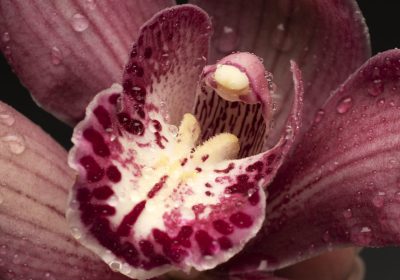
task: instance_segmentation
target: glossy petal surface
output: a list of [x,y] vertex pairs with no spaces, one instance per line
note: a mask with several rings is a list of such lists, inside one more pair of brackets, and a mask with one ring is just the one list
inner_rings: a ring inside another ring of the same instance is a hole
[[156,12],[174,2],[166,0],[148,1],[137,0],[133,1],[80,0],[76,1],[17,1],[1,0],[0,5],[0,33],[2,37],[7,39],[0,42],[3,53],[23,83],[27,87],[38,104],[58,118],[70,124],[74,124],[83,118],[86,106],[96,93],[116,82],[121,82],[121,72],[128,56],[129,49],[132,43],[137,37],[139,27]]
[[111,272],[96,256],[73,240],[64,216],[68,192],[73,183],[74,173],[66,164],[67,153],[39,128],[10,107],[0,102],[0,174],[1,178],[0,191],[0,278],[5,280],[14,279],[31,279],[35,280],[50,279],[59,279],[63,280],[78,279],[83,275],[88,279],[125,279]]
[[276,269],[310,257],[330,247],[354,245],[363,246],[380,246],[393,245],[399,242],[399,226],[398,219],[400,214],[399,185],[399,144],[400,144],[398,119],[399,105],[399,65],[400,51],[392,50],[378,55],[367,62],[336,91],[334,96],[323,106],[312,127],[305,135],[289,161],[279,173],[276,179],[270,187],[267,208],[267,219],[263,229],[256,238],[231,265],[235,267],[259,264],[259,260],[266,260],[267,269]]
[[191,2],[203,8],[213,17],[214,35],[212,41],[210,57],[214,61],[233,51],[245,51],[252,52],[264,59],[264,65],[274,76],[274,81],[278,88],[273,97],[276,107],[275,128],[270,138],[270,144],[275,143],[280,134],[290,108],[286,105],[293,95],[293,87],[291,75],[288,65],[290,60],[296,61],[302,70],[305,89],[305,100],[304,104],[305,112],[303,128],[307,128],[311,124],[314,113],[325,101],[329,95],[330,91],[334,89],[368,58],[370,53],[368,32],[362,16],[355,2],[346,0],[333,1],[329,0],[300,0],[296,1],[288,0],[271,1],[257,0],[250,3],[244,0],[230,1],[206,1],[199,0]]

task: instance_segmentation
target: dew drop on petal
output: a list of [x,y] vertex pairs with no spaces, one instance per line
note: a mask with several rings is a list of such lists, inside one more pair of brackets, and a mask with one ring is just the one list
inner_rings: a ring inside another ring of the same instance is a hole
[[293,41],[292,37],[290,33],[286,32],[286,27],[282,23],[277,25],[271,36],[271,43],[273,47],[280,51],[286,52],[290,50],[291,49],[293,45]]
[[96,8],[96,4],[94,0],[86,0],[85,5],[89,10],[94,10]]
[[16,154],[20,154],[24,152],[26,148],[25,140],[23,136],[18,134],[8,134],[6,135],[1,137],[0,140],[2,143],[6,144],[11,153]]
[[358,245],[366,246],[370,244],[372,240],[372,230],[371,228],[367,226],[364,226],[360,229],[359,227],[353,228],[351,232],[352,240]]
[[10,40],[11,39],[10,36],[9,32],[4,32],[2,36],[2,40],[4,43],[8,43]]
[[58,65],[62,62],[63,58],[63,55],[60,49],[59,48],[54,46],[51,50],[51,60],[53,65]]
[[380,192],[372,198],[372,202],[375,207],[380,208],[384,205],[385,197],[385,193]]
[[379,95],[383,92],[384,88],[384,84],[383,84],[382,80],[378,79],[375,79],[372,83],[372,84],[367,90],[369,95],[375,97]]
[[317,111],[314,121],[315,123],[319,123],[321,121],[325,114],[325,111],[322,109],[321,109]]
[[350,208],[343,211],[343,217],[347,219],[353,218],[352,217],[352,211]]
[[121,263],[117,261],[113,261],[109,263],[109,266],[111,270],[115,272],[119,272],[121,269]]
[[81,232],[78,228],[74,227],[73,226],[70,230],[72,235],[75,239],[80,239],[82,237],[82,233]]
[[237,48],[239,44],[239,37],[237,31],[233,28],[229,26],[224,26],[221,34],[217,42],[217,47],[218,51],[219,51],[226,54],[230,53],[237,49]]
[[341,99],[338,104],[336,108],[336,109],[339,114],[343,114],[348,112],[351,108],[353,105],[353,101],[351,97],[348,97]]
[[14,117],[10,114],[6,112],[0,112],[0,124],[2,124],[8,126],[12,126],[15,122],[15,121]]
[[82,32],[86,30],[88,28],[89,24],[89,22],[87,18],[81,14],[77,13],[79,14],[75,14],[72,18],[72,26],[74,30],[78,32]]
[[0,248],[0,255],[6,255],[7,253],[8,246],[6,245],[1,245]]

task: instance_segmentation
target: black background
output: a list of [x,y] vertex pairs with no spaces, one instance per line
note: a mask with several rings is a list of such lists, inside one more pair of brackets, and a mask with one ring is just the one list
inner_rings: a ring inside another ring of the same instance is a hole
[[[0,100],[9,104],[15,108],[33,121],[41,126],[67,149],[71,146],[70,139],[72,131],[69,127],[55,119],[51,115],[40,109],[34,104],[28,92],[20,84],[17,78],[12,72],[2,56],[0,56],[0,81],[1,89]],[[358,2],[363,13],[370,31],[373,54],[400,46],[400,17],[397,9],[398,1],[394,0],[384,0],[380,1],[366,0],[359,0]],[[400,249],[394,248],[387,248],[383,249],[366,249],[361,253],[367,265],[367,275],[366,280],[390,280],[400,279]]]

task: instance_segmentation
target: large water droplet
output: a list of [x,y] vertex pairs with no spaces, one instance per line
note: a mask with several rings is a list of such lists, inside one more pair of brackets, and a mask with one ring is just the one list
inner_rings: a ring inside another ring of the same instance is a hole
[[321,121],[325,114],[325,111],[321,109],[317,111],[314,121],[315,123],[319,123]]
[[289,32],[286,32],[286,28],[282,23],[277,25],[271,36],[271,43],[277,50],[285,52],[290,50],[291,49],[293,45],[293,41],[292,37]]
[[121,269],[121,263],[117,261],[113,261],[109,263],[109,267],[110,267],[112,271],[117,272],[119,272]]
[[352,98],[351,97],[348,97],[341,99],[338,104],[336,108],[336,109],[339,114],[343,114],[349,111],[351,108],[353,104]]
[[4,32],[2,36],[2,40],[4,43],[8,43],[10,40],[11,39],[10,36],[9,32]]
[[87,18],[81,14],[77,13],[79,14],[75,14],[72,18],[72,26],[74,30],[78,32],[82,32],[86,30],[88,28],[89,24],[89,22]]
[[0,123],[7,126],[12,126],[15,122],[15,121],[14,117],[10,114],[6,112],[0,112]]
[[63,59],[63,55],[61,51],[58,47],[54,46],[51,50],[51,60],[54,66],[55,65],[59,65],[61,63]]
[[20,154],[24,152],[26,148],[25,140],[23,136],[18,134],[8,134],[6,135],[1,137],[0,140],[2,142],[7,145],[11,153],[16,154]]
[[222,32],[217,41],[217,50],[223,53],[230,53],[237,49],[237,48],[239,44],[239,37],[236,30],[233,28],[229,26],[224,26]]

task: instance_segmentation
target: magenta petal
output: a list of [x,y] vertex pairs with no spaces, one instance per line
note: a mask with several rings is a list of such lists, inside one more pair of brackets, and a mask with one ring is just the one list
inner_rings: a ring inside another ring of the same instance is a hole
[[276,114],[275,128],[276,134],[270,140],[276,140],[279,136],[290,109],[285,104],[292,94],[293,85],[288,65],[290,60],[296,61],[302,70],[305,89],[304,109],[305,113],[304,128],[309,127],[315,112],[323,103],[329,95],[330,91],[334,89],[369,57],[370,52],[368,32],[363,18],[355,1],[342,0],[336,1],[327,0],[315,1],[298,0],[294,1],[286,0],[272,1],[256,0],[249,5],[246,1],[211,1],[195,0],[190,2],[197,4],[208,12],[213,18],[213,25],[215,29],[210,56],[214,61],[234,51],[245,51],[252,52],[264,59],[264,65],[274,76],[274,81],[279,88],[274,97],[277,109]]
[[38,1],[7,1],[0,2],[0,33],[3,39],[0,43],[1,49],[16,73],[38,103],[58,118],[72,125],[83,118],[84,110],[89,102],[96,93],[116,82],[121,82],[121,73],[133,40],[136,40],[140,26],[156,12],[168,5],[172,5],[173,1],[164,0],[150,1],[143,0],[127,1],[62,1],[58,2]]
[[400,50],[392,50],[380,54],[371,59],[343,84],[318,113],[314,124],[304,137],[288,162],[279,173],[270,188],[267,206],[267,220],[263,229],[256,238],[231,265],[234,267],[259,265],[263,259],[269,270],[283,267],[336,246],[383,246],[400,244],[400,227],[398,221],[400,213],[400,192],[399,183],[400,155],[399,150],[400,140],[398,136],[400,131],[399,121],[400,95],[399,84]]
[[7,105],[0,103],[0,175],[1,179],[0,192],[0,278],[5,280],[18,279],[59,279],[63,280],[78,279],[84,275],[88,279],[124,279],[109,270],[97,257],[74,241],[64,216],[69,188],[72,186],[75,174],[66,164],[67,156],[65,151],[38,127]]

